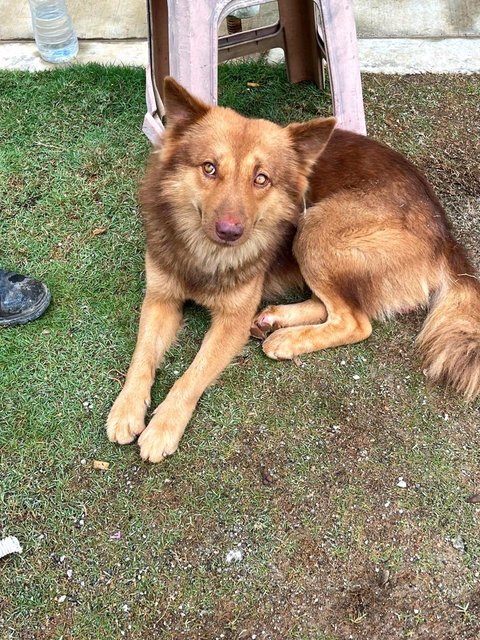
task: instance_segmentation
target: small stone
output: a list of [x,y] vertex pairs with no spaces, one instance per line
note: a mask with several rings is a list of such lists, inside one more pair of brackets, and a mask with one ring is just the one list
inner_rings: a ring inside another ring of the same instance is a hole
[[357,374],[356,374],[352,376],[354,380],[358,381],[360,378],[361,377]]
[[240,562],[243,558],[243,551],[240,549],[233,549],[226,554],[225,560],[227,564],[231,564],[233,562]]
[[65,601],[67,597],[66,595],[62,595],[58,598],[58,602],[61,603],[65,602]]
[[405,480],[400,476],[398,480],[397,485],[400,488],[406,488],[407,486],[407,484]]
[[454,538],[451,539],[451,540],[452,547],[461,552],[465,552],[465,544],[463,539],[460,534]]
[[468,502],[472,504],[476,504],[480,503],[480,493],[479,493],[471,495],[468,499]]

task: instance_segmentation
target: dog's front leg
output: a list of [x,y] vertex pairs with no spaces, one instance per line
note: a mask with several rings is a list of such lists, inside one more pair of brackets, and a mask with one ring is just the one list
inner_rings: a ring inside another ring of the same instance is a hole
[[112,407],[107,420],[107,435],[111,441],[125,444],[130,442],[143,431],[145,414],[150,402],[150,393],[156,370],[163,356],[173,341],[181,321],[181,304],[173,301],[166,301],[147,292],[142,308],[137,344],[127,375],[124,387]]
[[157,462],[174,453],[200,397],[204,391],[219,375],[248,341],[251,322],[260,301],[262,282],[258,280],[229,295],[229,299],[221,295],[221,306],[217,303],[212,309],[212,324],[206,335],[199,351],[189,368],[176,382],[164,400],[157,408],[148,426],[139,439],[142,459],[152,462]]
[[156,370],[163,356],[173,341],[180,324],[182,315],[182,302],[171,300],[165,300],[157,291],[149,291],[148,286],[141,313],[139,331],[135,351],[127,375],[124,387],[112,407],[107,420],[107,434],[109,439],[120,444],[125,444],[130,442],[146,428],[144,422],[146,411],[150,403],[150,393]]

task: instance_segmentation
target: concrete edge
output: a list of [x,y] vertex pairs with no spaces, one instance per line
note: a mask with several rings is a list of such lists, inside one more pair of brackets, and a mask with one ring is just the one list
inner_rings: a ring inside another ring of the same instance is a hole
[[[480,38],[470,37],[468,38],[446,38],[424,39],[420,38],[376,39],[359,39],[359,50],[361,71],[367,73],[406,74],[429,73],[452,73],[473,74],[480,73]],[[148,59],[148,46],[146,40],[100,41],[81,40],[79,53],[73,64],[83,64],[93,62],[109,65],[146,66]],[[0,68],[37,71],[55,68],[56,65],[43,62],[33,41],[0,42]],[[282,59],[282,56],[275,56],[275,60]]]

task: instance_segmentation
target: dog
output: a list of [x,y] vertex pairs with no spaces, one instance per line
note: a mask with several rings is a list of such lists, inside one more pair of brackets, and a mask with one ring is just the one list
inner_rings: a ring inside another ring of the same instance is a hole
[[[153,151],[140,194],[146,237],[146,293],[141,312],[137,343],[125,383],[107,418],[108,439],[124,445],[138,437],[141,458],[157,463],[175,451],[201,395],[243,347],[251,334],[263,340],[263,352],[275,360],[291,359],[303,353],[358,342],[371,336],[371,319],[383,319],[422,307],[431,308],[418,340],[427,373],[435,381],[443,381],[471,400],[480,394],[480,283],[462,247],[455,241],[442,206],[424,176],[399,153],[367,137],[336,128],[334,117],[281,126],[265,120],[246,118],[230,109],[210,106],[192,96],[172,78],[166,78],[164,88],[167,128],[160,147]],[[145,417],[156,370],[181,325],[183,303],[190,298],[211,311],[212,323],[191,366],[175,383],[145,428]],[[293,288],[310,292],[304,301],[295,304],[270,306],[257,313],[262,298],[274,298]]]

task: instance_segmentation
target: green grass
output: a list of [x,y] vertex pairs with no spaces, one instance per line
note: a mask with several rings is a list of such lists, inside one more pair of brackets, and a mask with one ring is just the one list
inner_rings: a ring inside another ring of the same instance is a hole
[[[439,637],[473,640],[480,631],[478,511],[466,498],[479,490],[479,410],[440,389],[426,387],[413,344],[422,317],[414,316],[377,326],[368,342],[302,357],[302,366],[266,360],[257,343],[251,343],[203,398],[178,452],[161,466],[142,464],[136,446],[120,448],[107,442],[103,425],[133,351],[143,288],[143,235],[135,195],[150,147],[140,130],[145,110],[143,70],[89,66],[36,74],[0,72],[0,265],[46,280],[54,298],[46,315],[34,323],[0,333],[0,536],[17,535],[25,551],[0,561],[0,639],[181,639],[246,638],[336,640],[381,637],[387,627],[391,638],[426,637],[432,627]],[[479,77],[433,77],[391,78],[370,76],[364,80],[369,131],[410,155],[427,173],[450,208],[460,237],[478,254],[478,174],[472,170],[478,142],[471,134],[480,93]],[[329,98],[310,85],[289,86],[283,68],[258,64],[224,65],[220,70],[221,102],[256,117],[267,117],[282,123],[328,114]],[[179,342],[170,352],[153,390],[157,403],[193,358],[208,324],[207,313],[190,304]],[[226,563],[227,552],[242,549],[242,561]],[[461,534],[466,552],[455,551],[450,539]],[[93,460],[109,461],[107,473],[92,469]],[[389,570],[389,581],[379,587],[378,572]],[[407,480],[407,489],[396,487],[400,475]]]

